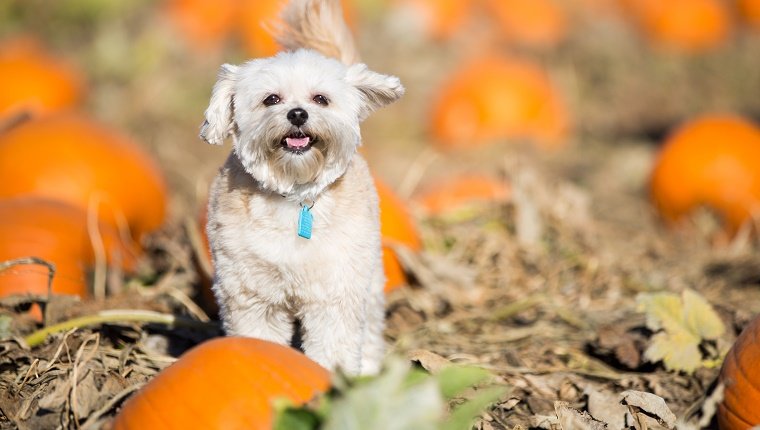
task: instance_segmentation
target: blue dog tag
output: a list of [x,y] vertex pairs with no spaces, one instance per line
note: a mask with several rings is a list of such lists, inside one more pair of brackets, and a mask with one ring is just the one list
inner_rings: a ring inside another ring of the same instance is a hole
[[298,236],[306,239],[310,239],[312,234],[313,215],[310,213],[310,209],[307,205],[303,205],[300,214],[298,222]]

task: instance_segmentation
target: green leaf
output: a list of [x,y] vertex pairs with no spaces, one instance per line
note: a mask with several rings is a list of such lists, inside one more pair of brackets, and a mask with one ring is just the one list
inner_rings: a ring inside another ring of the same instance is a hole
[[450,366],[441,370],[436,377],[440,386],[442,395],[447,399],[455,397],[464,391],[488,379],[490,375],[485,369],[468,366]]
[[440,426],[440,430],[469,430],[472,426],[474,419],[487,407],[498,399],[507,392],[507,388],[496,386],[479,390],[478,394],[473,398],[460,405],[452,412],[447,420]]
[[405,387],[410,387],[422,382],[423,382],[431,377],[429,373],[425,370],[417,366],[413,366],[406,377],[405,382]]
[[314,412],[304,408],[288,408],[278,411],[275,421],[274,430],[315,430],[319,428],[320,422],[318,415]]
[[454,409],[444,422],[446,407],[444,395],[449,398],[460,396],[467,390],[489,379],[490,373],[482,368],[453,365],[442,369],[434,376],[413,366],[407,361],[394,356],[387,360],[382,373],[373,377],[349,378],[339,375],[335,376],[333,390],[302,407],[295,407],[285,399],[274,401],[277,414],[274,430],[437,430],[441,429],[450,430],[468,429],[472,421],[487,406],[506,392],[506,387],[491,387],[466,393],[472,397]]
[[444,402],[436,382],[431,376],[421,380],[417,375],[411,377],[416,383],[409,386],[408,382],[411,371],[409,363],[399,359],[391,359],[387,364],[383,372],[375,378],[351,387],[332,403],[332,407],[324,425],[323,430],[403,430],[407,429],[430,430],[437,430],[444,411]]

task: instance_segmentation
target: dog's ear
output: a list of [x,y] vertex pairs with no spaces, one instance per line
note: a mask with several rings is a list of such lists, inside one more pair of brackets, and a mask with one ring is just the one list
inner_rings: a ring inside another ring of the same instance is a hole
[[405,90],[399,79],[394,76],[383,75],[369,70],[365,64],[358,63],[349,67],[347,72],[346,79],[349,83],[359,90],[364,102],[359,115],[359,120],[364,120],[373,111],[397,100],[404,94]]
[[217,145],[223,144],[225,138],[231,134],[234,128],[233,119],[233,106],[234,88],[238,73],[239,67],[228,64],[223,64],[220,69],[217,81],[213,88],[209,105],[204,114],[205,120],[200,129],[200,138],[210,144]]

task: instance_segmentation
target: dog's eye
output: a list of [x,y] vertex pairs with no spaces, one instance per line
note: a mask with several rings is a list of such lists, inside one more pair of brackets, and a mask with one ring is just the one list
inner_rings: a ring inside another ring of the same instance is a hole
[[266,106],[271,106],[279,103],[281,100],[279,96],[275,94],[272,94],[268,96],[263,100],[263,104]]
[[329,100],[323,95],[319,94],[313,97],[313,101],[318,104],[325,106],[327,106],[329,104]]

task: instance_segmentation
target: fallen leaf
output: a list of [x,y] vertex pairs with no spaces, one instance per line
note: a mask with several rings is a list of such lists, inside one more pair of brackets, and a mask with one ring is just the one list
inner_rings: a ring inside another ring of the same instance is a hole
[[69,378],[58,378],[52,381],[47,391],[47,394],[40,399],[38,404],[41,409],[55,410],[67,402],[71,388],[71,384]]
[[663,398],[653,394],[639,391],[628,390],[620,394],[622,398],[621,403],[624,405],[632,406],[649,416],[656,419],[662,425],[670,429],[674,428],[676,421],[676,417],[668,407]]
[[679,370],[692,373],[703,364],[705,358],[700,351],[699,346],[703,340],[715,340],[725,331],[725,326],[709,303],[701,296],[695,292],[687,289],[680,296],[670,293],[640,294],[637,298],[639,312],[645,313],[647,327],[657,332],[651,339],[649,345],[644,353],[644,357],[651,362],[662,361],[668,370]]
[[692,290],[688,289],[683,291],[684,314],[684,318],[689,329],[703,339],[710,340],[714,340],[721,336],[725,330],[725,326],[717,314],[712,307],[703,297]]
[[432,374],[436,374],[444,368],[451,366],[452,364],[449,360],[435,353],[428,350],[419,349],[409,352],[407,355],[410,361],[419,363],[423,368]]
[[564,430],[607,430],[608,426],[604,423],[596,420],[587,413],[585,412],[580,412],[572,408],[565,402],[558,402],[560,401],[554,403],[555,412],[559,421],[560,427]]
[[611,324],[598,329],[597,334],[596,349],[601,353],[607,354],[612,353],[619,362],[630,369],[637,369],[641,364],[641,355],[639,347],[642,340],[640,335],[630,332],[627,327],[617,324]]
[[611,393],[606,391],[598,391],[588,386],[583,392],[587,397],[587,410],[592,417],[607,424],[607,427],[611,430],[622,430],[626,428],[626,415],[629,409],[620,403],[620,395]]
[[559,422],[556,416],[537,415],[533,415],[530,419],[530,428],[538,428],[548,430],[556,429],[558,425],[559,427]]

